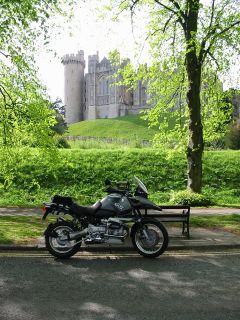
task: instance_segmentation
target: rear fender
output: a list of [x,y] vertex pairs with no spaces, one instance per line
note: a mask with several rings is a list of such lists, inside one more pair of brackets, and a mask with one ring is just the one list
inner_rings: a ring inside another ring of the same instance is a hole
[[54,214],[59,215],[60,212],[64,214],[69,214],[73,216],[69,210],[69,209],[61,205],[58,205],[54,203],[48,203],[43,205],[45,206],[42,209],[44,214],[42,218],[43,222],[46,219],[49,214]]
[[42,218],[42,220],[45,220],[47,216],[51,213],[54,213],[55,209],[55,205],[51,203],[45,203],[42,209],[42,210],[44,214]]
[[54,230],[53,232],[54,226],[54,224],[52,223],[50,223],[47,228],[44,232],[44,236],[50,236],[56,238],[58,237],[58,235]]

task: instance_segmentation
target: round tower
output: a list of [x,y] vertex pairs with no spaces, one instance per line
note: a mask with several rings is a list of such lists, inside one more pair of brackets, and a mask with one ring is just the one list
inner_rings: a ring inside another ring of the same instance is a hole
[[62,62],[64,66],[64,94],[65,116],[65,121],[69,124],[77,122],[84,120],[84,100],[85,102],[84,95],[85,90],[84,71],[85,67],[84,52],[85,51],[81,50],[76,54],[67,54],[62,58]]

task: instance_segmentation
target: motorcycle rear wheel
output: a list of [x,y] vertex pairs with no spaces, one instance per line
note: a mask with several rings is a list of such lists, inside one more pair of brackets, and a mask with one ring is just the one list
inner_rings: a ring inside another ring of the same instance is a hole
[[[133,229],[132,236],[132,242],[136,250],[144,257],[153,258],[157,257],[163,253],[167,249],[168,245],[168,233],[166,229],[160,222],[153,220],[144,221],[135,228]],[[146,236],[147,233],[147,238]]]
[[66,240],[62,241],[59,237],[62,235],[76,231],[72,224],[66,221],[60,221],[51,225],[48,231],[50,233],[58,235],[58,237],[53,236],[49,234],[45,235],[45,241],[46,247],[49,252],[49,253],[58,258],[65,259],[69,258],[75,254],[76,253],[77,253],[81,245],[81,243],[76,243],[76,241],[74,240]]

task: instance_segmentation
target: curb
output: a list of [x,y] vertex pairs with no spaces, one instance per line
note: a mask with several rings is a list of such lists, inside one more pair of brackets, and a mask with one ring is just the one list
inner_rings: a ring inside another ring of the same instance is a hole
[[[212,245],[206,244],[208,245],[189,246],[185,246],[177,245],[169,246],[166,251],[192,251],[190,250],[199,251],[204,251],[202,250],[210,251],[215,250],[236,249],[240,249],[240,244],[228,244]],[[105,252],[109,253],[116,252],[134,252],[132,251],[138,252],[132,247],[84,247],[80,248],[79,252]],[[21,252],[26,251],[46,251],[48,250],[44,247],[34,246],[30,246],[18,245],[20,246],[14,245],[0,245],[0,252],[5,251],[17,251]]]

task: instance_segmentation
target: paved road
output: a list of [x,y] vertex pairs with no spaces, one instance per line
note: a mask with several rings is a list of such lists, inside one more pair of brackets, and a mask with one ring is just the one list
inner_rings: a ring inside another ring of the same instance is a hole
[[17,254],[0,253],[0,320],[54,319],[63,320],[103,320],[107,319],[118,320],[176,320],[215,320],[240,319],[240,275],[239,271],[240,251],[208,253],[196,253],[190,255],[186,253],[168,253],[155,260],[144,259],[135,255],[120,256],[77,256],[67,261],[54,260],[45,253],[39,254],[27,253],[24,257]]

